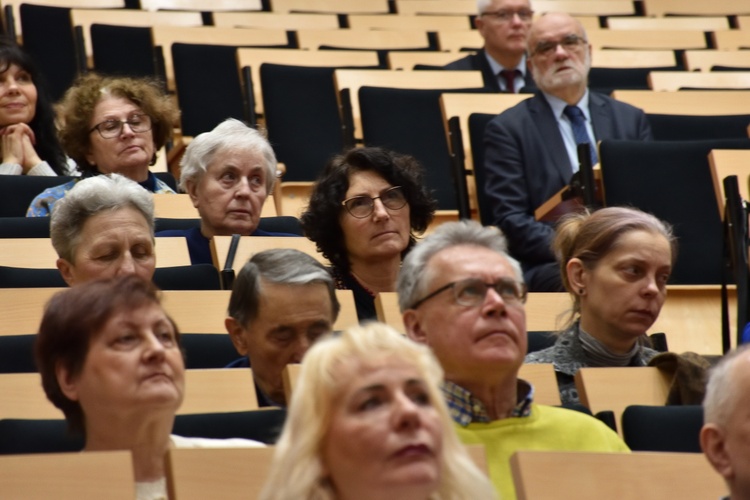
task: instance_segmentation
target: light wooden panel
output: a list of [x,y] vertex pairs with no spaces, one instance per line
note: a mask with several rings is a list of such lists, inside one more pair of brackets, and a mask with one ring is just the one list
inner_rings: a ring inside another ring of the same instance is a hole
[[[666,333],[670,351],[679,353],[688,351],[710,355],[719,355],[723,353],[721,339],[721,302],[719,285],[669,285],[667,297],[659,317],[649,330],[649,333],[662,332]],[[735,332],[737,304],[735,288],[729,287],[730,336],[734,346],[736,336]]]
[[179,10],[212,12],[217,11],[259,11],[263,9],[262,0],[140,0],[141,9],[153,11],[158,10],[180,11]]
[[682,88],[731,89],[737,89],[750,90],[750,71],[710,72],[692,72],[662,71],[654,71],[649,73],[649,82],[652,89],[658,91],[676,91]]
[[[202,413],[248,411],[258,409],[255,387],[250,369],[220,369],[185,370],[185,391],[183,403],[176,414],[195,414]],[[48,401],[41,385],[41,376],[37,373],[22,373],[18,374],[0,374],[0,418],[57,419],[63,418],[63,413]]]
[[214,26],[225,27],[258,28],[291,30],[306,29],[339,29],[338,17],[334,14],[293,14],[269,12],[213,12]]
[[519,370],[518,377],[531,383],[534,388],[534,402],[545,405],[558,406],[561,404],[559,388],[553,364],[545,364],[523,364]]
[[[254,236],[242,236],[240,240],[237,250],[233,266],[234,270],[239,270],[254,254],[264,250],[279,248],[289,248],[298,250],[311,256],[326,266],[328,261],[316,250],[315,243],[304,237],[276,237]],[[214,258],[214,265],[219,269],[223,269],[226,258],[231,242],[231,236],[215,236],[211,241],[212,254]]]
[[306,12],[344,14],[389,14],[388,0],[317,0],[313,1],[307,0],[273,0],[272,5],[273,12],[288,13],[293,12],[302,13]]
[[741,30],[716,31],[712,33],[712,36],[715,47],[720,50],[737,50],[750,48],[750,29],[745,28]]
[[[200,217],[188,194],[154,194],[154,202],[155,218],[161,218],[190,219],[196,219]],[[273,197],[269,196],[266,200],[262,208],[261,217],[275,217],[277,214],[274,202]]]
[[583,367],[575,375],[575,381],[581,403],[591,410],[593,414],[603,411],[610,411],[614,413],[618,428],[618,432],[622,435],[621,416],[626,407],[633,405],[642,405],[661,406],[665,405],[671,381],[669,377],[656,367],[607,367],[601,368]]
[[704,71],[711,71],[712,66],[722,66],[733,67],[750,68],[750,51],[746,50],[690,50],[684,52],[684,57],[687,71],[693,71],[697,70]]
[[337,319],[333,326],[334,330],[343,330],[356,325],[359,323],[353,293],[351,290],[336,290],[336,296],[341,308]]
[[397,0],[397,8],[399,15],[449,14],[458,15],[473,15],[477,14],[477,9],[475,0]]
[[525,306],[527,327],[527,331],[556,331],[561,329],[565,326],[565,322],[572,307],[572,302],[569,294],[561,292],[560,293],[548,292],[530,292],[527,297],[527,301]]
[[661,17],[657,18],[631,17],[611,17],[607,18],[607,24],[609,29],[622,30],[700,30],[704,31],[725,30],[730,29],[729,19],[725,16],[714,16],[712,17]]
[[592,50],[592,67],[607,68],[636,68],[659,67],[675,66],[677,63],[675,56],[674,51],[670,50]]
[[[164,308],[184,333],[210,333],[225,334],[224,321],[231,291],[206,290],[208,291],[167,290],[162,292],[162,300]],[[54,294],[67,289],[63,288],[24,288],[20,289],[0,289],[0,314],[4,318],[0,325],[0,335],[12,335],[33,334],[37,332],[43,314],[44,306]]]
[[719,498],[727,494],[727,489],[721,476],[715,472],[704,456],[698,453],[604,453],[549,451],[518,451],[511,457],[510,464],[518,500],[557,500],[561,498],[575,498],[579,500],[598,500],[606,498],[615,498],[619,500],[661,500],[665,498]]
[[381,292],[376,296],[375,301],[376,312],[378,321],[387,324],[399,332],[405,335],[406,331],[398,303],[398,296],[396,292]]
[[47,399],[41,384],[41,376],[37,373],[12,373],[8,374],[0,374],[0,418],[43,419],[63,419],[65,415]]
[[131,500],[136,497],[135,482],[130,451],[102,451],[79,453],[12,455],[0,457],[0,490],[5,499],[37,499],[76,500],[84,498],[105,498],[113,500]]
[[409,51],[393,51],[388,53],[388,60],[389,68],[393,70],[413,70],[415,65],[443,66],[459,59],[463,58],[467,54],[451,52]]
[[186,448],[169,450],[167,461],[167,474],[171,498],[182,500],[201,500],[209,498],[243,498],[254,499],[258,497],[267,479],[273,458],[274,447],[264,448]]
[[171,316],[178,326],[181,332],[192,334],[216,334],[227,335],[224,323],[231,294],[231,290],[171,290],[162,292],[162,304],[167,313]]
[[750,114],[750,91],[693,91],[685,90],[677,92],[658,92],[646,90],[615,90],[613,94],[614,98],[642,109],[647,113],[656,114],[701,115],[727,115]]
[[629,0],[535,0],[532,5],[537,14],[548,12],[564,12],[574,15],[590,15],[602,16],[625,15],[631,15],[635,14],[635,7],[633,2]]
[[618,30],[600,29],[598,30],[589,30],[587,34],[590,43],[594,49],[615,48],[622,49],[647,49],[651,50],[670,49],[701,49],[707,47],[704,32],[697,30],[693,31],[687,30]]
[[352,109],[356,138],[361,138],[361,124],[358,94],[360,87],[365,86],[411,89],[443,89],[454,88],[458,89],[473,88],[483,88],[484,84],[480,71],[399,71],[377,70],[335,70],[334,79],[338,94],[344,88],[350,89]]
[[230,412],[249,411],[258,409],[257,397],[251,370],[242,368],[235,369],[220,368],[216,369],[195,369],[185,370],[185,393],[183,402],[176,414],[192,414]]
[[284,49],[240,48],[237,52],[239,68],[249,66],[251,70],[251,77],[253,82],[256,110],[259,114],[263,112],[262,86],[260,76],[260,65],[266,63],[295,66],[316,67],[376,67],[379,63],[377,52],[371,51],[326,50],[320,51],[314,50]]
[[[49,238],[2,238],[0,242],[0,265],[23,268],[42,269],[55,269],[58,256]],[[186,265],[190,265],[190,260],[186,242],[184,238],[156,238],[157,267],[166,267]]]
[[284,182],[280,184],[281,194],[281,199],[282,213],[279,215],[288,216],[293,216],[299,218],[309,205],[309,201],[313,186],[313,182],[307,181],[296,181],[294,182]]
[[348,20],[350,28],[354,29],[417,30],[433,31],[442,30],[468,30],[472,29],[468,15],[372,15],[355,15],[348,15]]
[[418,30],[369,30],[342,29],[338,30],[296,30],[299,48],[315,50],[323,46],[338,48],[375,50],[382,49],[414,49],[429,48],[429,40],[426,31]]
[[741,30],[746,30],[750,29],[750,15],[743,15],[741,16],[737,16],[737,21],[738,25]]
[[736,175],[738,178],[738,182],[740,194],[743,200],[750,200],[750,194],[748,190],[748,181],[750,178],[750,150],[712,150],[709,155],[709,159],[714,187],[717,199],[718,209],[723,219],[724,216],[725,194],[723,181],[727,176]]
[[722,15],[750,14],[750,4],[745,0],[713,0],[709,2],[703,1],[669,0],[644,0],[643,3],[645,11],[648,16],[685,15],[703,16]]
[[[451,51],[455,52],[470,49],[478,50],[484,46],[484,40],[477,30],[442,30],[437,32],[438,44],[441,51]],[[464,56],[466,54],[458,54],[457,59]],[[417,1],[430,1],[428,0],[414,0]]]

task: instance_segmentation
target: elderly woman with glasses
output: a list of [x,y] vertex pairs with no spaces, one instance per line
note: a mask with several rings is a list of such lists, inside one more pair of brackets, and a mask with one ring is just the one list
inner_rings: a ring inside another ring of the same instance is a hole
[[[61,143],[66,153],[76,162],[83,178],[101,174],[117,173],[138,183],[149,191],[156,193],[174,193],[172,189],[153,175],[148,168],[156,162],[156,153],[172,136],[173,125],[179,113],[170,99],[155,82],[143,79],[104,77],[94,74],[89,74],[78,79],[65,95],[61,104],[61,113],[63,124],[60,134]],[[26,216],[49,216],[56,201],[60,199],[74,186],[76,181],[72,181],[65,184],[47,189],[32,201]]]
[[422,179],[423,169],[413,157],[374,147],[353,149],[330,160],[313,188],[308,209],[302,214],[301,223],[307,237],[316,243],[318,250],[332,263],[332,272],[338,288],[353,290],[359,321],[376,318],[374,298],[378,292],[394,292],[402,258],[415,242],[415,234],[424,232],[433,217],[437,202],[428,194]]

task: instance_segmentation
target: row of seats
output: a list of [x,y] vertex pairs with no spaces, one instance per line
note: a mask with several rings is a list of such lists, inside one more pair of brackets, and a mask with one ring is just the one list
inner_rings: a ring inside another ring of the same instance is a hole
[[[722,480],[713,470],[702,455],[687,453],[649,453],[611,454],[576,452],[555,452],[526,451],[517,453],[510,459],[518,499],[538,499],[577,498],[583,500],[618,498],[622,500],[657,500],[673,494],[681,498],[717,498],[727,492]],[[41,455],[22,457],[3,457],[0,461],[0,484],[10,497],[27,497],[31,494],[35,498],[93,498],[132,499],[135,495],[130,452],[93,452],[71,455]],[[168,455],[167,475],[171,498],[178,500],[202,499],[217,496],[228,498],[257,498],[268,475],[274,448],[238,448],[234,449],[171,449]],[[482,449],[469,452],[474,457],[479,456],[481,466]],[[39,470],[45,471],[40,479]]]

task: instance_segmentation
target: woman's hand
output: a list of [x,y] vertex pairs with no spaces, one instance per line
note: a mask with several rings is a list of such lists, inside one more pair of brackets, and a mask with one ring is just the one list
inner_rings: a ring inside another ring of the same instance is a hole
[[34,147],[35,141],[35,137],[34,133],[28,125],[21,123],[12,125],[3,128],[0,132],[3,159],[3,163],[13,163],[21,165],[24,174],[37,165],[42,161],[38,155]]

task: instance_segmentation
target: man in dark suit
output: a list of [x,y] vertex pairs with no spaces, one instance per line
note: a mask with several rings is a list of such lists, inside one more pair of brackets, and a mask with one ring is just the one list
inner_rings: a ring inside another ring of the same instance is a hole
[[[534,211],[567,184],[578,167],[576,145],[585,141],[593,144],[604,139],[650,140],[651,131],[643,111],[605,96],[587,91],[587,80],[591,58],[591,49],[582,25],[568,14],[550,13],[539,18],[530,29],[528,48],[528,65],[539,89],[534,96],[503,112],[489,123],[484,134],[486,181],[484,189],[492,205],[494,223],[502,229],[508,239],[510,253],[522,263],[526,282],[532,291],[562,291],[561,280],[551,246],[554,233],[553,225],[535,220]],[[595,148],[591,148],[592,161],[597,164]]]
[[478,15],[475,20],[475,26],[485,41],[483,49],[444,66],[448,70],[468,70],[481,71],[486,89],[492,91],[517,93],[523,88],[534,88],[534,83],[526,66],[526,41],[533,14],[529,0],[477,0]]

